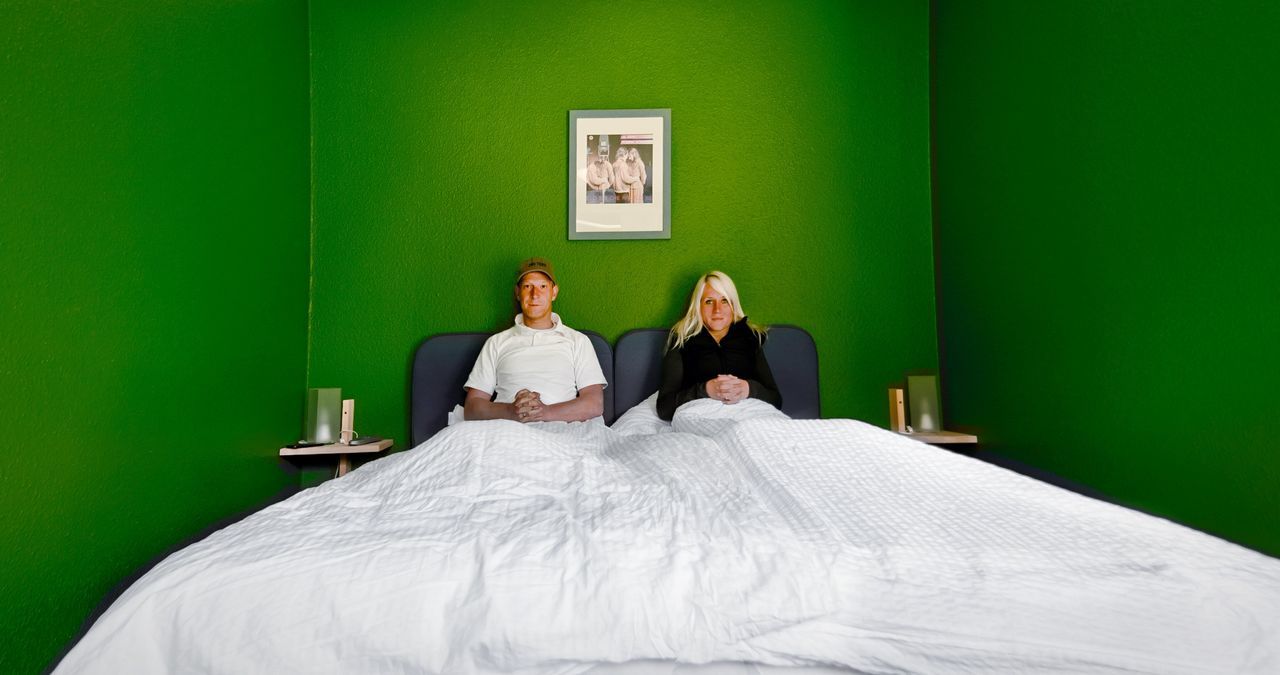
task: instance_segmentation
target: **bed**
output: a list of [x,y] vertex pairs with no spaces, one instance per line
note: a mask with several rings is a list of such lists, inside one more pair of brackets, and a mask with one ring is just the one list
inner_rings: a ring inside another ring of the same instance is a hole
[[575,673],[904,672],[1280,673],[1280,561],[1167,521],[1088,498],[852,420],[819,419],[816,347],[803,329],[780,327],[765,345],[784,398],[783,412],[751,399],[730,407],[708,399],[683,405],[670,425],[658,419],[652,402],[662,331],[640,330],[623,335],[614,351],[603,338],[594,341],[609,380],[605,421],[525,425],[498,420],[444,426],[451,405],[483,335],[425,341],[415,358],[411,413],[415,446],[276,504],[165,559],[119,597],[59,665],[55,673]]

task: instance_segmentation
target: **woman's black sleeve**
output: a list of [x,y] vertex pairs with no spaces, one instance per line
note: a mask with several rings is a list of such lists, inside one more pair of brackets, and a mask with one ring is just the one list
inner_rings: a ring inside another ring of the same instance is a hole
[[749,379],[750,392],[749,396],[766,402],[781,410],[782,398],[767,361],[762,348],[756,350],[756,364],[757,379]]
[[702,384],[696,382],[687,387],[682,388],[683,378],[683,359],[680,351],[672,349],[665,354],[663,360],[660,387],[657,402],[657,411],[660,418],[667,421],[672,420],[675,410],[682,404],[698,398],[705,398],[706,394]]

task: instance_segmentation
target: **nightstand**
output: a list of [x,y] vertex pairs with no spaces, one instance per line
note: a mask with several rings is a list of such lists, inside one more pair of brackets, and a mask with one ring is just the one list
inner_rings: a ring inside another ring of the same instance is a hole
[[394,443],[393,439],[382,439],[384,440],[358,445],[347,445],[336,443],[318,446],[295,448],[281,447],[278,455],[282,457],[299,456],[313,456],[338,455],[338,462],[335,477],[341,477],[350,470],[350,454],[373,454],[381,452],[391,447]]

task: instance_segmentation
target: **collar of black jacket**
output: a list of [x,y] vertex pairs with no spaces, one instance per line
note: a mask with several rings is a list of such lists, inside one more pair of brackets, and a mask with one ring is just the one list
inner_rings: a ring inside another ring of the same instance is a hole
[[[726,334],[718,344],[724,346],[726,341],[738,342],[745,339],[749,339],[755,342],[755,333],[749,328],[747,317],[745,317],[731,324]],[[696,337],[699,341],[705,340],[712,345],[717,344],[715,340],[705,326]]]

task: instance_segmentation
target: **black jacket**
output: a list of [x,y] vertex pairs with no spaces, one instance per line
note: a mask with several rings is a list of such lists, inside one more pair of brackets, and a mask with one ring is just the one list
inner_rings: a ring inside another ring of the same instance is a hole
[[663,359],[662,376],[657,403],[658,415],[665,420],[671,420],[676,409],[682,404],[695,399],[707,397],[704,383],[722,374],[729,374],[748,381],[750,388],[749,396],[769,403],[776,407],[781,407],[781,397],[763,352],[762,343],[743,318],[732,325],[718,344],[705,328],[686,342],[680,349],[668,351]]

